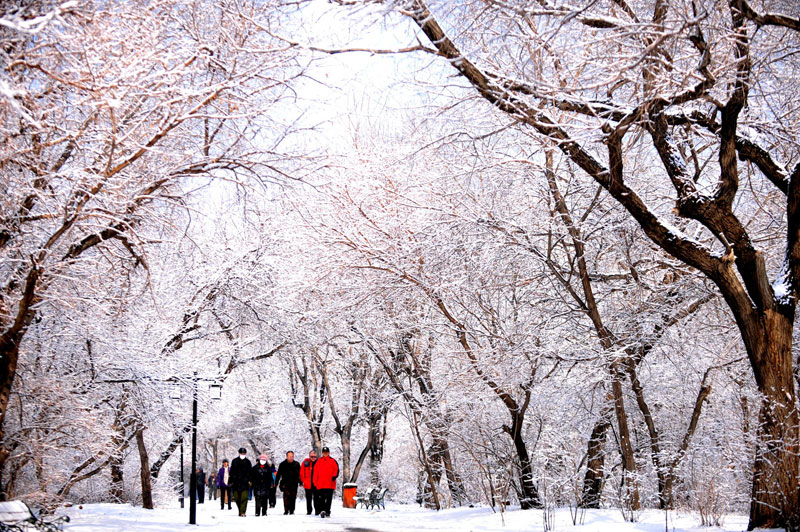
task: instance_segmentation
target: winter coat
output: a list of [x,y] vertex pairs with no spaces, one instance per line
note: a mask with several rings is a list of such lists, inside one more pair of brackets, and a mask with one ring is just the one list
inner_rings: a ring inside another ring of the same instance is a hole
[[319,490],[326,489],[336,489],[336,479],[339,474],[339,466],[336,460],[329,456],[327,457],[323,456],[318,458],[314,466],[312,478],[314,487]]
[[301,464],[300,477],[303,487],[307,490],[314,488],[312,475],[313,475],[314,466],[317,460],[312,461],[310,458],[306,458]]
[[284,460],[280,464],[278,468],[275,481],[282,491],[287,487],[297,487],[300,483],[300,463],[296,461],[289,463],[288,460]]
[[207,483],[208,486],[212,486],[216,485],[216,476],[214,472],[212,470],[212,472],[208,474]]
[[272,473],[272,467],[268,464],[264,464],[256,463],[251,470],[251,481],[254,494],[261,496],[268,495],[273,482]]
[[239,491],[248,490],[249,486],[250,474],[252,467],[251,461],[245,457],[244,459],[237,457],[232,460],[230,464],[229,477],[229,486],[235,491]]
[[[221,467],[218,472],[216,476],[216,483],[217,487],[221,488],[225,488],[228,487],[228,483],[227,485],[224,480],[225,476],[225,468]],[[229,479],[228,478],[230,484],[230,477]]]
[[195,474],[197,488],[199,489],[203,489],[205,485],[206,481],[206,473],[201,469]]

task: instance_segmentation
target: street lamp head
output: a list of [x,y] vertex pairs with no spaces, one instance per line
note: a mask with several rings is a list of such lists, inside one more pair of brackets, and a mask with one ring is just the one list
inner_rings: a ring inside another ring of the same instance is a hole
[[217,382],[213,382],[209,387],[210,391],[210,398],[213,400],[221,400],[221,396],[222,384]]
[[180,400],[181,398],[181,388],[179,384],[173,383],[169,388],[169,395],[170,399],[175,400]]

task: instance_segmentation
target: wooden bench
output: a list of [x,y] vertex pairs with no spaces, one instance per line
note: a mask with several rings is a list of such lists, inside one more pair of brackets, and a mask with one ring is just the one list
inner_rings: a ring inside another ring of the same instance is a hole
[[16,500],[0,502],[0,532],[24,532],[34,530],[44,532],[56,532],[61,531],[64,523],[69,521],[69,517],[65,516],[54,518],[43,518],[36,515],[24,501]]
[[386,488],[380,489],[376,488],[372,488],[364,495],[355,497],[356,509],[360,503],[366,509],[380,508],[385,509],[384,499],[388,489]]

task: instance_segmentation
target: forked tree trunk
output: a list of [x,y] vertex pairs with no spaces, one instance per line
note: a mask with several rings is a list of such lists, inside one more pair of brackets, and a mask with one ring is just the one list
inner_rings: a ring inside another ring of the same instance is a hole
[[443,471],[448,482],[448,486],[453,503],[460,506],[466,501],[466,495],[462,480],[460,476],[455,470],[447,438],[441,436],[440,431],[434,432],[433,423],[427,423],[434,442],[429,450],[428,455],[432,463],[436,465],[435,472],[437,486],[441,479],[441,475]]
[[523,436],[522,432],[522,428],[524,421],[524,411],[517,411],[512,417],[512,426],[503,425],[503,429],[512,438],[519,463],[518,473],[519,475],[520,491],[519,495],[520,505],[523,510],[538,508],[542,507],[541,502],[536,485],[533,478],[533,471],[531,462]]

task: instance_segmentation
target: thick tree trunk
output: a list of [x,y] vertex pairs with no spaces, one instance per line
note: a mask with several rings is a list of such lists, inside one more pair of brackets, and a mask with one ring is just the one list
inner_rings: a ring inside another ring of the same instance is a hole
[[668,472],[662,454],[660,436],[657,429],[651,412],[644,395],[644,391],[638,379],[634,362],[631,359],[627,364],[628,374],[635,397],[640,411],[644,419],[650,439],[651,453],[651,458],[657,477],[657,482],[659,498],[659,509],[672,508],[671,482],[669,489],[671,493],[666,494]]
[[441,450],[441,458],[453,502],[460,506],[466,501],[466,494],[462,479],[455,469],[451,455],[448,440],[443,440]]
[[788,318],[776,312],[767,312],[762,322],[766,332],[761,353],[762,363],[755,376],[763,397],[759,415],[758,439],[753,474],[752,497],[748,529],[759,528],[780,528],[800,525],[800,506],[798,498],[798,468],[800,464],[798,457],[798,416],[792,366],[792,323]]
[[154,509],[153,501],[149,459],[143,436],[144,428],[139,428],[136,432],[136,438],[141,467],[140,472],[143,506],[146,509]]
[[588,444],[587,457],[587,465],[580,504],[584,508],[599,508],[604,484],[605,447],[608,431],[611,426],[611,417],[612,409],[609,405],[603,409],[591,433]]
[[340,440],[342,448],[341,464],[342,468],[342,478],[347,481],[351,481],[351,437],[350,430],[344,430],[340,436]]
[[620,375],[615,375],[612,381],[612,390],[614,402],[614,408],[618,425],[620,449],[622,458],[623,472],[623,502],[629,510],[635,511],[640,509],[638,486],[636,478],[636,466],[624,404],[621,377]]
[[[109,458],[110,474],[111,477],[109,495],[112,501],[119,503],[124,502],[124,452],[123,450],[126,439],[125,426],[119,421],[119,412],[113,426],[114,432],[111,441],[115,450]],[[120,408],[125,408],[121,405]]]
[[419,421],[417,412],[412,409],[412,428],[417,441],[421,460],[426,478],[423,486],[422,501],[426,507],[433,508],[437,510],[441,510],[441,505],[437,491],[437,487],[440,475],[432,464],[425,449],[424,442],[420,433]]
[[533,479],[533,474],[532,465],[522,433],[522,428],[524,421],[524,413],[517,412],[516,414],[512,414],[512,426],[503,425],[503,429],[512,439],[519,464],[518,472],[519,476],[520,493],[519,494],[520,505],[523,510],[538,508],[542,507],[538,491]]
[[123,462],[120,456],[114,456],[110,462],[110,468],[111,484],[109,494],[111,500],[117,503],[122,503],[124,500],[124,481]]
[[[19,350],[19,344],[25,331],[23,331],[15,335],[4,335],[0,340],[0,472],[4,471],[6,467],[6,461],[9,457],[10,453],[5,444],[5,430],[4,421],[9,402],[11,389],[15,376],[17,367]],[[0,482],[0,501],[7,500],[7,495],[5,489],[7,483]]]

